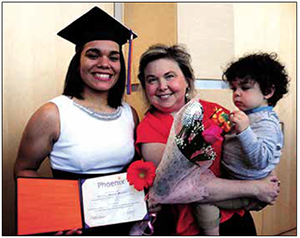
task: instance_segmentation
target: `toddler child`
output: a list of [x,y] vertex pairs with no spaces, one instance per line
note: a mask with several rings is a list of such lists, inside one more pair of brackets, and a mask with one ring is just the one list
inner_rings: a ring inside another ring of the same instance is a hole
[[[229,116],[229,119],[234,125],[231,131],[225,135],[223,144],[222,171],[224,176],[232,179],[253,180],[264,178],[272,171],[279,162],[283,143],[283,137],[278,116],[273,109],[278,101],[288,92],[288,85],[289,79],[284,66],[278,61],[276,53],[257,53],[243,57],[230,64],[223,74],[223,80],[228,82],[233,93],[233,101],[235,105],[239,110],[232,111]],[[195,207],[195,215],[199,224],[205,235],[219,235],[219,222],[220,218],[219,208],[228,209],[236,209],[248,206],[248,210],[254,204],[258,205],[250,210],[260,210],[266,205],[261,202],[252,201],[248,198],[242,199],[230,200],[213,204],[201,204],[197,203]]]

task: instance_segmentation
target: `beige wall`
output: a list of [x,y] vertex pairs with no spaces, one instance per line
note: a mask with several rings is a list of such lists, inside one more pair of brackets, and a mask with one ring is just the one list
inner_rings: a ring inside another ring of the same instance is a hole
[[[2,195],[3,207],[3,230],[2,228],[3,235],[13,235],[15,231],[14,222],[15,211],[14,194],[13,165],[15,160],[20,139],[26,123],[35,110],[50,99],[61,94],[68,65],[75,51],[74,45],[61,38],[56,35],[58,31],[94,6],[98,5],[109,13],[113,15],[113,3],[79,3],[2,3],[3,9],[3,166],[2,170],[3,174],[3,191]],[[43,164],[41,171],[43,176],[50,176],[48,162]]]
[[233,4],[227,3],[178,3],[178,42],[186,45],[192,57],[192,65],[195,71],[196,78],[209,79],[220,79],[222,74],[222,65],[234,56],[234,23]]

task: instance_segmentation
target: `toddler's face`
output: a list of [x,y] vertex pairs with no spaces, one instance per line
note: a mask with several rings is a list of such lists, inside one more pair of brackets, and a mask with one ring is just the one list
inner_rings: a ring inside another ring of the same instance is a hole
[[241,110],[244,111],[252,109],[259,107],[268,106],[268,104],[267,99],[271,96],[267,95],[263,95],[263,94],[258,83],[253,80],[246,80],[238,79],[236,80],[231,82],[230,87],[233,93],[233,101],[236,107],[237,107]]

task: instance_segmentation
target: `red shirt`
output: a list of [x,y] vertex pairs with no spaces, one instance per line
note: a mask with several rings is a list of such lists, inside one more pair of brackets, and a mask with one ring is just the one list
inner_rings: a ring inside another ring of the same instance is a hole
[[[139,144],[146,143],[159,143],[166,144],[167,142],[173,121],[173,117],[169,114],[164,114],[157,111],[152,112],[148,112],[137,128],[137,138],[136,143],[138,151]],[[174,214],[178,217],[177,218],[176,234],[172,235],[194,235],[199,234],[199,229],[197,224],[194,218],[191,206],[187,204],[179,205],[173,205]],[[215,103],[200,100],[204,110],[203,121],[204,127],[207,128],[210,123],[209,117],[214,113],[216,108],[222,108],[225,112],[229,113],[229,111],[223,107]],[[216,158],[210,168],[217,178],[221,176],[220,169],[220,161],[222,149],[222,141],[218,141],[212,145],[217,155]],[[221,222],[228,220],[235,212],[226,210],[228,211],[221,210],[221,215],[222,217]]]

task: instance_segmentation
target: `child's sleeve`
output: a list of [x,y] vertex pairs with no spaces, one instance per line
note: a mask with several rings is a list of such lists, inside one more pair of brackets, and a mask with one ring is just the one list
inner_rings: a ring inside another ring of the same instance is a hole
[[271,164],[275,164],[279,163],[279,158],[281,153],[281,149],[283,145],[282,134],[279,124],[274,121],[265,118],[255,123],[239,134],[237,136],[246,155],[247,162],[250,168],[259,170],[263,170]]

